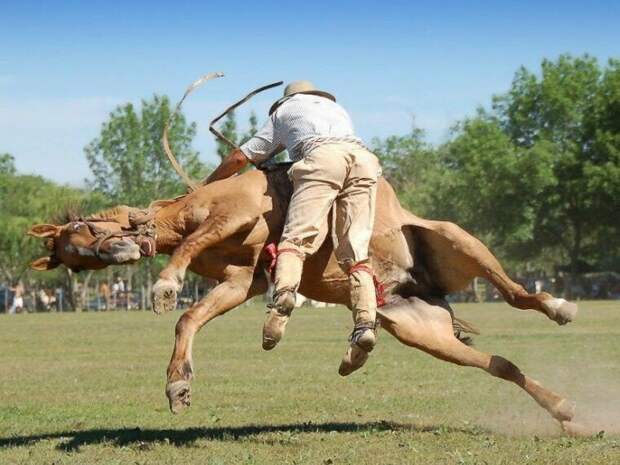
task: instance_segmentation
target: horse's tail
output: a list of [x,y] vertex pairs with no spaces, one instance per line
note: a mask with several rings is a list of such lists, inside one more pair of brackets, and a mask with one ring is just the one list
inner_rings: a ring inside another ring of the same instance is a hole
[[473,339],[471,336],[467,336],[462,333],[465,333],[479,335],[480,331],[471,323],[463,319],[453,317],[453,328],[455,336],[463,343],[469,346],[473,345]]

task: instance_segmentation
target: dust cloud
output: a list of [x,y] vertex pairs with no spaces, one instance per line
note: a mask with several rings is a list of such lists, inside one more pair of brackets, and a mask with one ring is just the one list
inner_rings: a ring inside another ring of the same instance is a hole
[[564,432],[560,423],[556,421],[542,408],[537,405],[526,393],[516,386],[498,386],[502,409],[486,408],[478,420],[479,426],[503,434],[519,436],[526,435],[555,436],[567,433],[576,436],[585,436],[601,434],[620,434],[620,361],[611,359],[606,361],[596,360],[589,360],[586,350],[568,358],[565,366],[555,366],[537,370],[538,374],[530,375],[528,367],[539,364],[528,364],[527,360],[519,359],[519,366],[527,374],[535,378],[547,388],[576,403],[575,416]]

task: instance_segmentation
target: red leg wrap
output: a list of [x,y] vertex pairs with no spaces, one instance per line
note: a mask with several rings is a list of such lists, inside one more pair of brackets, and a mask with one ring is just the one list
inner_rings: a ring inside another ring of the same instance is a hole
[[349,270],[349,275],[354,272],[359,271],[364,272],[372,276],[375,289],[377,307],[380,307],[386,304],[385,295],[385,287],[383,283],[379,281],[377,277],[369,266],[363,263],[359,263],[352,266]]

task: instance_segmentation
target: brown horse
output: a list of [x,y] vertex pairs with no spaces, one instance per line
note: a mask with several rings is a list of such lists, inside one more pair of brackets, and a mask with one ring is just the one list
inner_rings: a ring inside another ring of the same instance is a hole
[[[282,229],[291,189],[284,168],[268,172],[256,170],[202,187],[180,198],[153,203],[147,212],[122,206],[83,219],[78,218],[64,225],[35,225],[28,233],[46,240],[52,254],[32,262],[33,269],[46,270],[62,264],[74,270],[103,268],[112,264],[130,264],[156,253],[169,254],[171,258],[154,287],[154,312],[159,313],[173,309],[187,269],[220,282],[211,292],[182,315],[177,323],[174,349],[167,373],[166,391],[173,413],[190,404],[190,381],[192,377],[192,344],[195,334],[208,322],[267,290],[270,259],[264,245],[277,241]],[[508,277],[497,260],[481,242],[453,223],[422,219],[403,209],[388,182],[380,180],[378,192],[376,221],[371,244],[371,261],[379,279],[386,287],[386,305],[379,309],[380,325],[403,343],[455,364],[480,368],[492,375],[516,383],[566,428],[574,415],[574,404],[525,375],[511,362],[497,355],[489,355],[466,345],[455,334],[456,322],[444,296],[463,289],[477,276],[490,281],[513,308],[537,310],[561,325],[572,320],[577,310],[575,305],[545,293],[530,294]],[[335,261],[327,225],[323,228],[326,238],[320,250],[306,261],[300,292],[312,299],[349,305],[348,279]]]

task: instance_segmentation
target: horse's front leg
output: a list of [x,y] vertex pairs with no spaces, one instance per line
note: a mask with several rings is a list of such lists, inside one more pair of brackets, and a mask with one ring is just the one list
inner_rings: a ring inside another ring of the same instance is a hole
[[174,310],[177,302],[177,293],[181,290],[186,270],[192,261],[208,248],[217,245],[236,233],[251,225],[252,220],[241,215],[233,218],[215,214],[210,216],[195,231],[185,238],[181,244],[175,249],[168,264],[160,273],[159,278],[153,287],[153,311],[158,314]]
[[167,379],[166,394],[169,400],[170,408],[173,413],[177,413],[183,408],[190,405],[191,396],[190,383],[193,375],[192,360],[192,345],[195,334],[209,321],[225,313],[241,304],[250,298],[266,291],[267,287],[267,280],[261,274],[253,275],[253,269],[249,267],[236,270],[229,279],[221,283],[211,290],[206,297],[186,311],[177,322],[175,330],[175,343],[173,353],[167,371]]

